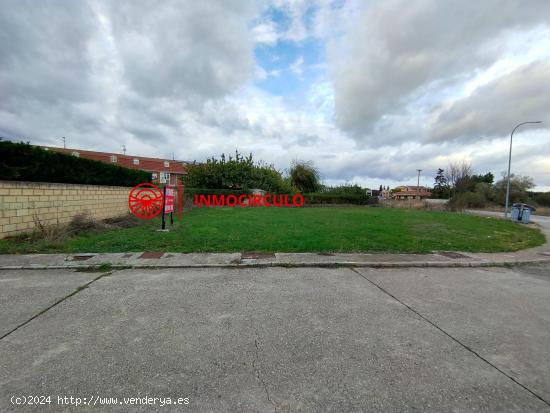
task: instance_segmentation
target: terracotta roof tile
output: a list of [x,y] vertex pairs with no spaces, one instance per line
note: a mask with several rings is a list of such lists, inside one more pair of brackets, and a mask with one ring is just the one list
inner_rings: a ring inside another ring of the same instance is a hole
[[[100,161],[106,163],[117,165],[132,169],[136,169],[153,172],[168,172],[172,174],[186,174],[187,172],[185,166],[180,162],[175,160],[137,156],[133,156],[114,153],[109,153],[67,148],[47,147],[43,145],[43,148],[62,153],[71,154],[78,151],[79,157]],[[117,156],[117,162],[111,162],[111,156]],[[134,158],[139,160],[139,164],[135,165],[133,162]],[[169,166],[165,167],[163,162],[168,162]]]

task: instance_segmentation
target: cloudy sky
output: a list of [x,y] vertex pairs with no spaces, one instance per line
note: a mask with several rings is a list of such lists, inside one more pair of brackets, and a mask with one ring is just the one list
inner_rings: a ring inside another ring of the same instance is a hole
[[543,125],[523,127],[514,138],[513,172],[533,176],[539,190],[550,190],[550,0],[257,0],[91,1],[3,0],[0,10],[0,136],[61,147],[65,135],[69,147],[120,152],[122,145],[132,154],[198,160],[237,149],[285,169],[293,159],[313,160],[327,184],[350,182],[372,187],[416,182],[416,169],[423,169],[421,182],[432,185],[436,169],[452,161],[469,160],[479,174],[491,171],[498,176],[506,169],[509,132],[519,121],[542,120]]

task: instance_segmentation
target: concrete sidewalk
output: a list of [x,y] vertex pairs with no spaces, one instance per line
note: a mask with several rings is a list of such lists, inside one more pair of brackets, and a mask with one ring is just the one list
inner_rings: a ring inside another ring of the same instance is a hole
[[443,252],[428,254],[354,254],[336,253],[332,254],[318,253],[286,253],[264,254],[229,253],[191,253],[187,254],[155,252],[79,254],[57,254],[0,255],[0,269],[47,269],[84,268],[106,266],[113,268],[184,268],[249,267],[363,267],[386,268],[425,267],[475,267],[502,266],[520,264],[533,264],[550,262],[550,246],[546,243],[544,247],[509,253],[469,253]]

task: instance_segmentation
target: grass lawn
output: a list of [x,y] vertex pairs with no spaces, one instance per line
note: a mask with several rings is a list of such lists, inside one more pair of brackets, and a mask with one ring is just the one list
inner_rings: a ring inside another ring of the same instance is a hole
[[273,252],[390,252],[427,253],[434,250],[484,252],[511,251],[541,245],[545,240],[543,235],[536,229],[496,219],[452,213],[386,208],[203,208],[184,213],[182,220],[174,224],[174,229],[167,233],[157,232],[159,221],[155,220],[136,227],[97,233],[85,233],[76,237],[56,242],[37,241],[30,243],[11,240],[0,240],[0,253],[57,252],[127,252],[150,251],[189,252],[240,252],[244,251]]

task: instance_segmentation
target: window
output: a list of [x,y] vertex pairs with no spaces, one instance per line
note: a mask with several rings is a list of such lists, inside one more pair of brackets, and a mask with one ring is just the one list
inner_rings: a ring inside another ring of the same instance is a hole
[[170,173],[165,172],[161,172],[160,175],[160,183],[169,183],[170,179]]
[[151,179],[154,180],[156,180],[158,177],[157,173],[152,173]]
[[135,165],[139,165],[140,161],[139,163],[139,159],[135,158],[133,160],[133,164]]
[[73,151],[71,154],[76,157],[79,157],[79,152]]
[[113,155],[112,154],[110,158],[111,162],[116,163],[117,161],[117,156]]
[[168,161],[164,161],[164,167],[169,167],[169,162]]

